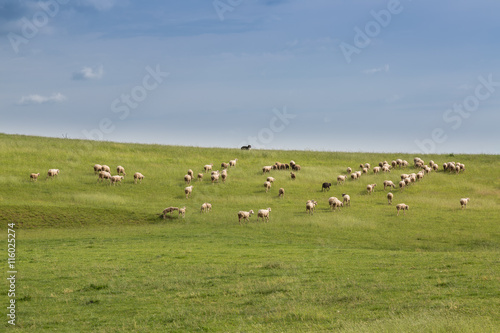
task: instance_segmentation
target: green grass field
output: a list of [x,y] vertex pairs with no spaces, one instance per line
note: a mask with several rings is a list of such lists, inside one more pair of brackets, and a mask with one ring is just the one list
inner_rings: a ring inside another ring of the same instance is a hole
[[[384,179],[398,181],[401,173],[418,172],[413,167],[384,174],[369,174],[337,186],[335,179],[349,166],[356,170],[361,162],[376,165],[381,161],[402,158],[413,164],[413,154],[392,154],[222,149],[94,142],[0,134],[0,213],[4,263],[4,282],[7,275],[7,223],[16,223],[16,332],[198,332],[332,332],[500,332],[500,157],[496,155],[420,155],[426,162],[431,159],[438,163],[457,161],[467,165],[464,173],[434,172],[402,191],[395,189],[393,206],[388,206],[383,184]],[[205,164],[213,163],[215,168],[235,157],[238,165],[228,171],[228,182],[212,185],[207,174],[201,183],[195,181],[192,197],[185,199],[183,177],[190,168],[197,174]],[[277,161],[288,163],[292,159],[302,166],[295,181],[290,180],[289,171],[271,171],[276,180],[269,193],[265,193],[261,168]],[[122,183],[115,186],[97,182],[92,168],[95,163],[126,167],[127,175]],[[238,225],[238,210],[258,210],[272,207],[269,224],[252,216],[249,223]],[[332,212],[327,204],[330,196],[341,198],[342,192],[351,195],[351,206]],[[185,219],[175,214],[164,219],[158,217],[166,206],[188,207]],[[7,328],[8,283],[2,293],[3,322],[0,327]],[[304,205],[309,198],[319,202],[314,215],[307,215]],[[396,216],[395,205],[403,202],[411,206],[406,215]],[[62,172],[54,179],[44,179],[48,168],[58,168]],[[142,184],[134,185],[132,176],[137,170],[146,176]],[[202,202],[213,203],[211,213],[200,214]],[[466,209],[462,211],[459,201],[463,196],[472,199]],[[368,196],[365,185],[377,182],[376,192]],[[327,181],[334,184],[329,192],[321,192],[321,184]],[[30,172],[41,172],[38,182],[30,182]],[[284,199],[277,198],[280,186],[287,190]]]

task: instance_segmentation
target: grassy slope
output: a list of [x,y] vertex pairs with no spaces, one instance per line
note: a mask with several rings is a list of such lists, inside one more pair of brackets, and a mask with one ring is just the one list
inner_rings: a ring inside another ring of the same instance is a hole
[[[0,218],[18,225],[19,287],[19,325],[27,329],[119,331],[138,329],[252,331],[275,330],[418,331],[492,331],[499,326],[499,249],[500,157],[487,155],[419,156],[440,163],[451,160],[466,163],[467,171],[463,174],[433,173],[403,192],[395,191],[395,203],[404,202],[411,207],[406,216],[395,217],[395,208],[387,205],[382,184],[384,179],[399,180],[400,170],[384,175],[368,175],[323,194],[320,190],[322,181],[332,181],[349,166],[355,168],[362,162],[376,163],[400,157],[412,161],[414,155],[309,152],[295,151],[250,151],[90,142],[5,135],[0,135]],[[189,168],[199,173],[205,163],[216,165],[238,157],[238,166],[230,170],[227,184],[211,185],[206,178],[200,185],[195,181],[193,197],[185,200],[183,176]],[[303,166],[296,181],[291,181],[286,171],[275,171],[271,174],[277,179],[269,194],[264,192],[261,166],[292,159]],[[96,163],[124,166],[129,174],[120,186],[97,184],[91,167]],[[270,224],[256,223],[255,215],[248,225],[238,226],[236,215],[238,210],[272,208]],[[343,192],[351,194],[353,207],[330,213],[327,203],[328,196],[340,197]],[[189,207],[186,218],[159,219],[158,214],[168,205]],[[320,203],[314,216],[305,215],[306,199],[316,199]],[[48,168],[61,168],[60,178],[46,181],[44,174]],[[137,170],[146,176],[142,185],[134,185],[130,177]],[[215,206],[210,214],[199,214],[199,207],[206,200]],[[460,211],[458,199],[470,196],[471,202],[466,211]],[[41,172],[41,179],[36,183],[29,183],[29,172]],[[368,183],[377,183],[376,192],[370,196],[364,192]],[[278,187],[286,188],[286,199],[277,199]]]

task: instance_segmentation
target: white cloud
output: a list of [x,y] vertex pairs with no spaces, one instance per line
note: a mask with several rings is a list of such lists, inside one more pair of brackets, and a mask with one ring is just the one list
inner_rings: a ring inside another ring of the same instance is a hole
[[36,94],[26,96],[22,96],[18,104],[23,105],[43,104],[48,103],[58,103],[63,101],[67,99],[65,96],[60,93],[55,93],[50,96],[44,96]]
[[97,79],[101,79],[103,74],[103,67],[102,65],[95,69],[94,69],[90,67],[85,67],[79,71],[73,73],[72,76],[73,80],[82,80]]
[[364,71],[365,74],[374,74],[380,72],[388,72],[389,70],[389,65],[387,64],[382,67],[375,68],[369,69]]
[[81,0],[81,2],[80,3],[84,5],[93,7],[99,11],[105,11],[110,9],[115,6],[116,1],[114,0]]

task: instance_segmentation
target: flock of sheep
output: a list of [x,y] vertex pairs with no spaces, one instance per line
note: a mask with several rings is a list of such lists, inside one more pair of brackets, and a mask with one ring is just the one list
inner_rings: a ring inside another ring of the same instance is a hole
[[[382,172],[388,173],[397,168],[402,169],[408,167],[408,161],[400,159],[395,159],[390,164],[384,160],[372,169],[369,163],[359,164],[360,171],[355,171],[350,167],[346,167],[346,175],[337,175],[337,185],[343,185],[350,176],[351,181],[356,181],[371,171],[375,174]],[[424,178],[424,176],[434,171],[438,171],[439,167],[434,161],[430,160],[427,165],[422,159],[414,157],[414,168],[421,169],[416,173],[402,173],[398,185],[400,191]],[[111,168],[106,165],[94,164],[94,174],[98,175],[98,182],[108,180],[111,186],[121,182],[126,174],[124,167],[116,166],[117,175],[111,175]],[[213,164],[204,165],[203,169],[205,173],[210,171],[210,179],[213,184],[226,181],[228,174],[228,168],[236,167],[238,158],[221,164],[222,171],[213,170]],[[291,170],[290,175],[292,180],[296,179],[296,172],[301,170],[301,166],[292,161],[288,163],[275,162],[275,164],[262,167],[262,174],[269,173],[273,170]],[[342,201],[335,197],[331,197],[327,200],[331,210],[350,206],[351,200],[350,195],[342,193]],[[447,162],[442,165],[443,171],[457,174],[465,170],[465,165],[457,162]],[[184,178],[186,185],[184,192],[187,200],[192,193],[194,187],[190,184],[194,177],[194,173],[190,168]],[[180,216],[185,217],[186,207],[175,207],[171,206],[164,209],[161,215],[165,220],[167,215],[177,211]],[[255,211],[241,211],[237,213],[239,223],[248,221]],[[258,218],[268,223],[271,209],[267,208],[258,210]],[[306,205],[306,212],[313,215],[318,202],[314,200],[307,200]],[[265,191],[268,192],[275,181],[274,177],[268,176],[264,184]],[[201,205],[200,213],[209,213],[213,207],[211,203],[206,202]],[[402,209],[404,216],[409,209],[407,204],[401,203],[396,205],[397,216]],[[49,169],[46,179],[56,177],[60,174],[60,169]],[[384,189],[396,189],[396,184],[390,180],[383,181]],[[145,176],[137,171],[134,175],[134,184],[141,183]],[[367,194],[371,195],[375,191],[376,183],[366,185]],[[460,198],[461,209],[466,208],[470,200],[469,198]],[[325,181],[322,185],[322,191],[329,191],[332,184]],[[41,173],[30,173],[30,181],[37,181]],[[390,192],[387,195],[388,204],[392,205],[394,194]],[[285,188],[279,188],[278,196],[283,199],[285,192]],[[197,177],[198,181],[203,181],[204,173],[198,173]]]

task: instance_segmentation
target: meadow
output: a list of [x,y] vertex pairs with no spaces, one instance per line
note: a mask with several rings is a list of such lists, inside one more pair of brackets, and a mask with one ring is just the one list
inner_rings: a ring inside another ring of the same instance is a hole
[[[419,155],[424,161],[433,160],[439,164],[454,160],[466,164],[466,172],[451,174],[440,169],[402,191],[393,188],[394,204],[388,206],[383,184],[384,179],[399,181],[400,174],[418,171],[412,166],[385,174],[365,174],[358,180],[336,185],[335,178],[349,166],[358,171],[360,162],[376,165],[381,161],[402,158],[412,163],[414,154],[250,150],[95,142],[0,134],[0,229],[6,263],[7,223],[16,224],[16,326],[9,325],[5,315],[1,326],[21,332],[199,332],[500,332],[500,157],[496,155]],[[183,177],[190,168],[197,174],[205,164],[213,163],[215,168],[235,157],[238,165],[229,169],[227,183],[211,184],[207,173],[202,182],[193,181],[193,195],[185,198]],[[126,167],[127,175],[122,183],[115,186],[98,182],[92,168],[95,163]],[[293,160],[303,167],[291,181],[289,171],[272,170],[271,174],[276,180],[268,194],[264,192],[262,166]],[[252,216],[249,223],[238,224],[238,210],[256,210],[271,207],[270,221],[265,223]],[[351,206],[331,212],[327,198],[347,193],[351,196]],[[168,206],[188,207],[185,219],[175,214],[164,219],[158,216]],[[319,202],[314,215],[306,214],[305,203],[310,198]],[[396,216],[395,204],[404,202],[411,207],[404,215]],[[60,175],[54,179],[44,179],[48,168],[60,168]],[[137,171],[146,175],[142,184],[134,184],[132,174]],[[213,203],[212,212],[202,214],[199,207],[205,202]],[[2,303],[6,315],[8,285],[4,284]],[[459,201],[463,196],[471,199],[466,209],[461,209]],[[374,194],[367,195],[366,184],[377,183]],[[41,172],[38,182],[30,182],[30,172]],[[332,182],[331,190],[322,192],[322,182]],[[286,189],[285,198],[277,198],[280,186]]]

